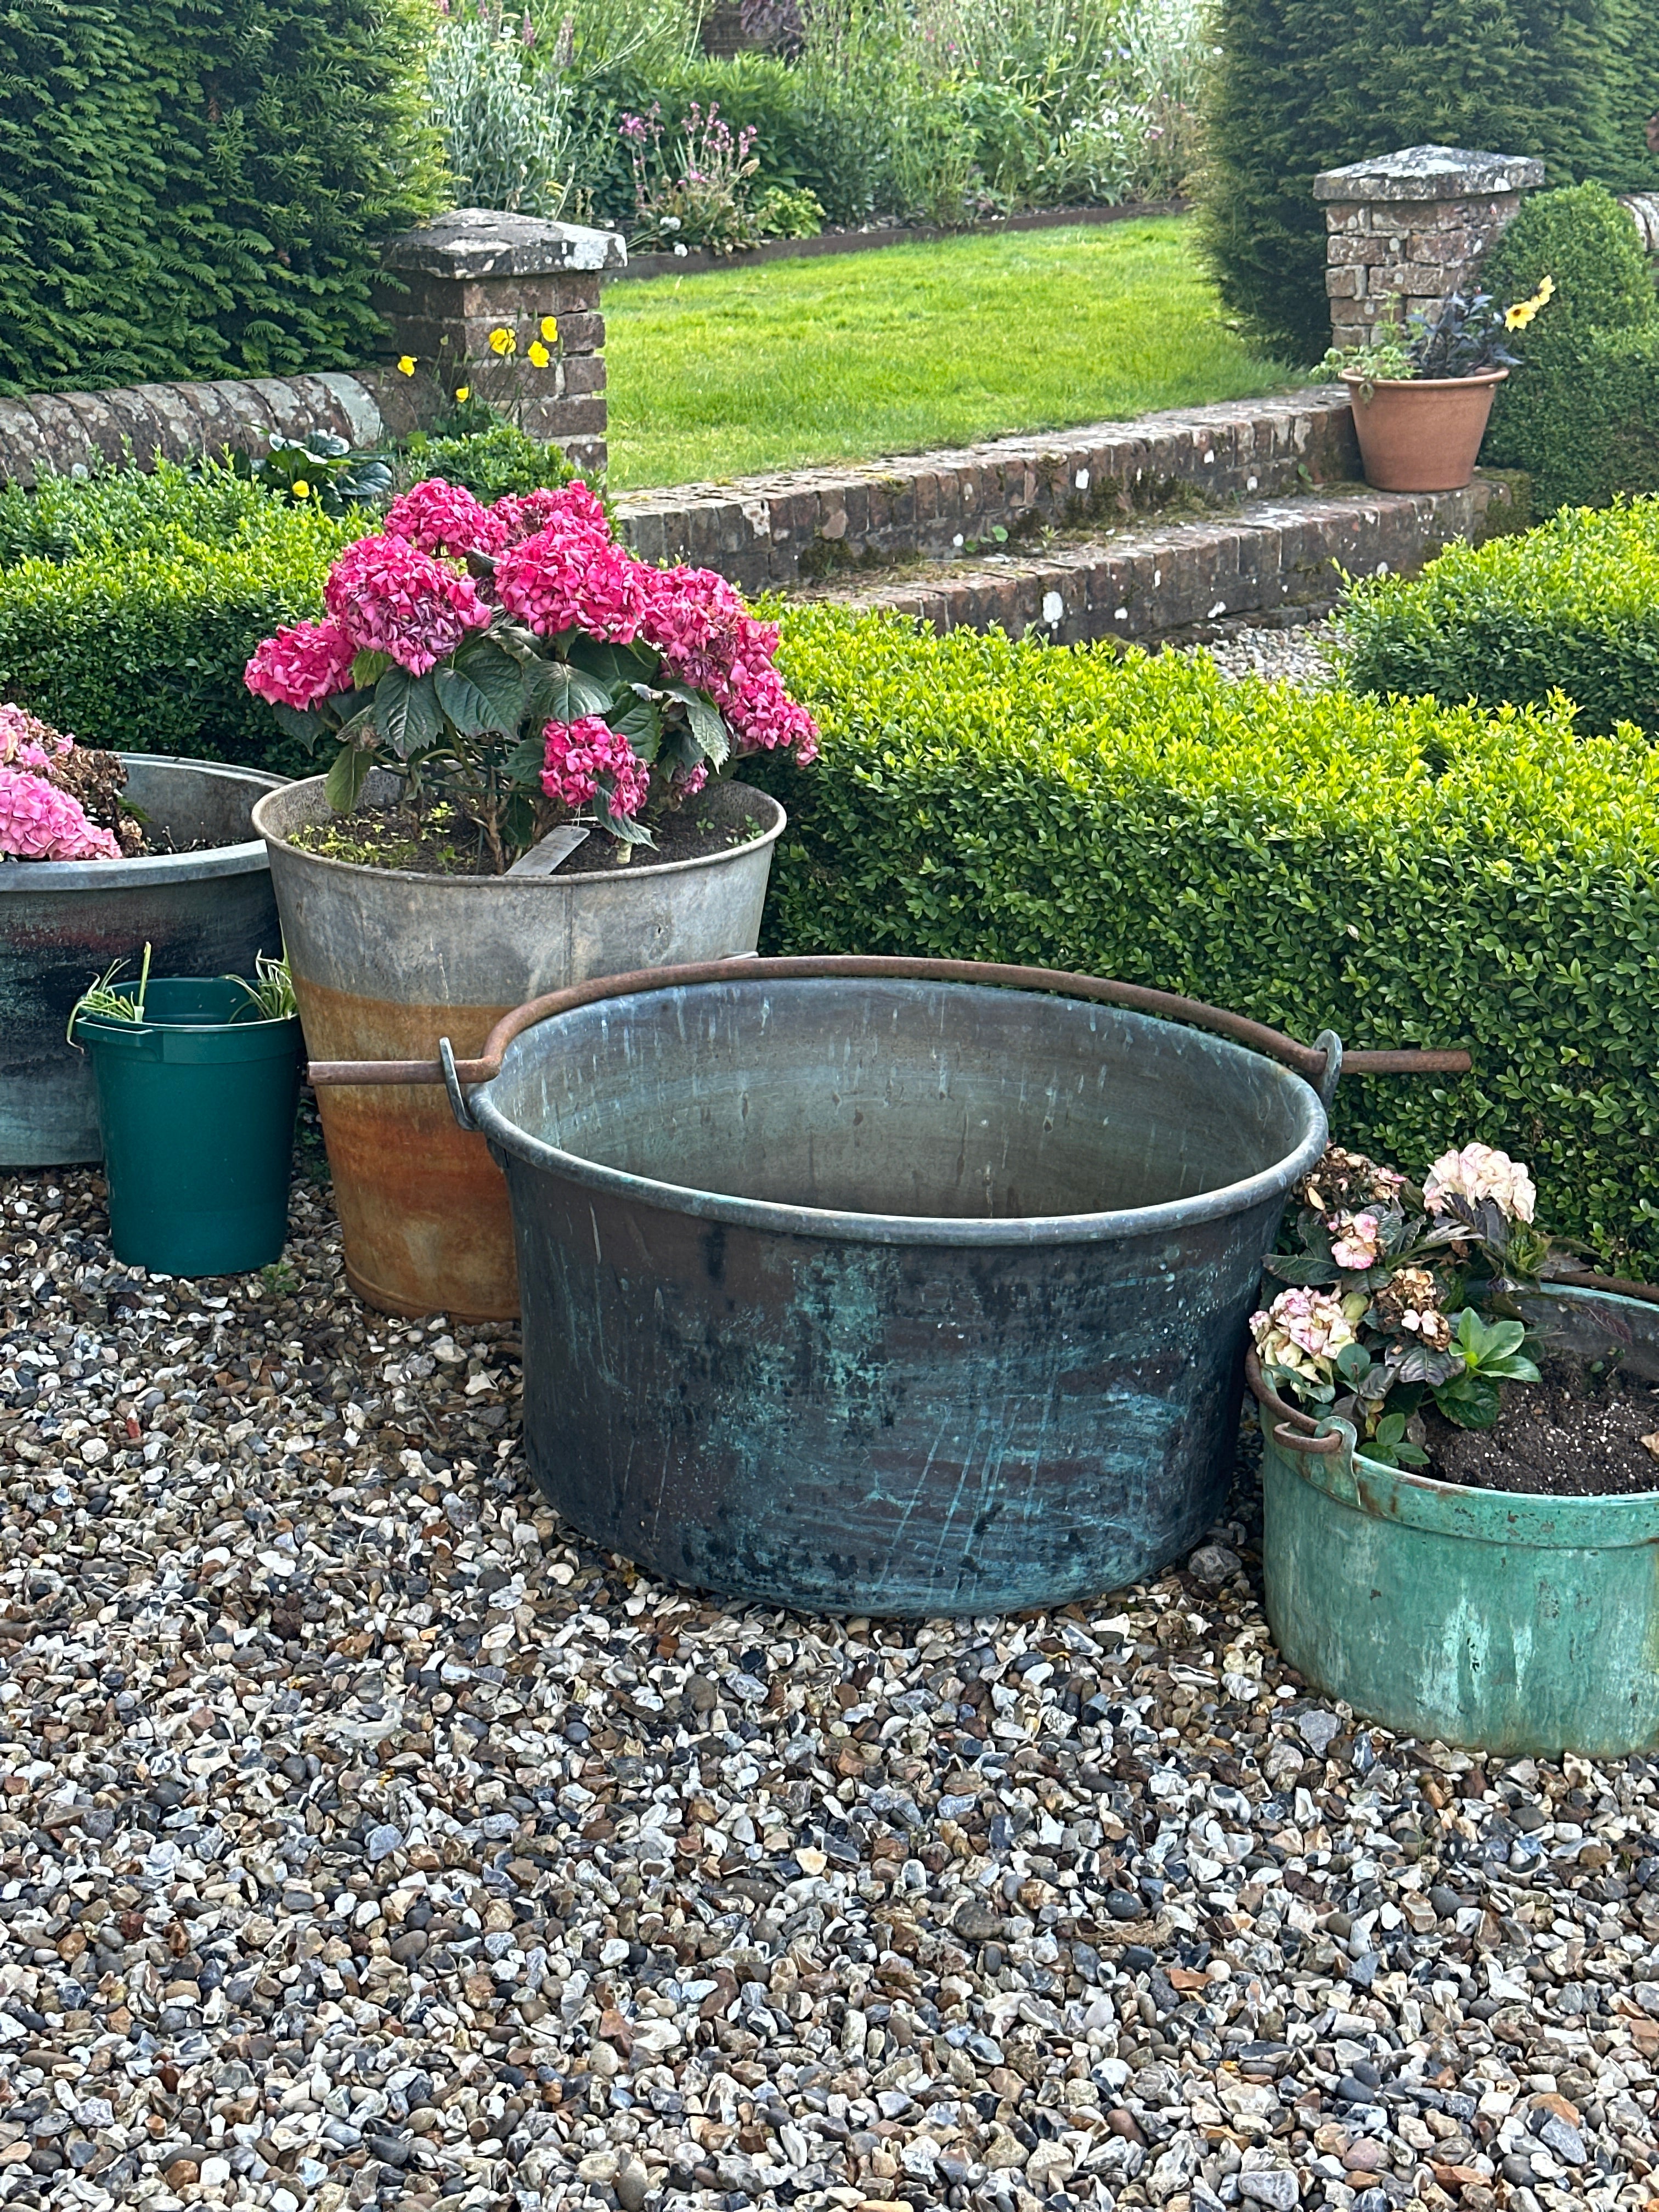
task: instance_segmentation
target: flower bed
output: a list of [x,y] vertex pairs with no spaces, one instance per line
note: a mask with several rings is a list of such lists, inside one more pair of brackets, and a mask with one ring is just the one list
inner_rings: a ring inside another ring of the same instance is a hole
[[785,617],[780,667],[823,729],[823,759],[810,778],[766,772],[793,819],[775,874],[766,951],[888,951],[1043,963],[1188,992],[1310,1038],[1328,1023],[1357,1046],[1468,1044],[1475,1073],[1449,1085],[1344,1084],[1337,1104],[1338,1139],[1382,1158],[1431,1159],[1448,1126],[1528,1158],[1551,1188],[1556,1226],[1648,1266],[1659,1260],[1659,1018],[1649,979],[1659,949],[1659,761],[1634,733],[1582,739],[1565,712],[1501,714],[1225,681],[1205,658],[1114,659],[1109,648],[1069,651],[959,632],[941,641],[900,620],[811,609]]

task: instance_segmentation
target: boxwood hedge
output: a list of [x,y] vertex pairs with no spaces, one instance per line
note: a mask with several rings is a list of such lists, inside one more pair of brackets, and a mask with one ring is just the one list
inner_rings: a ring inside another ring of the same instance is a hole
[[279,623],[320,614],[322,585],[333,555],[366,527],[362,515],[332,520],[319,512],[289,504],[216,467],[198,475],[163,464],[153,476],[123,471],[90,479],[54,478],[36,493],[0,491],[0,696],[15,700],[87,742],[125,750],[182,754],[311,773],[312,763],[277,732],[268,707],[246,692],[241,672],[256,643]]
[[898,619],[811,608],[787,614],[781,665],[823,726],[823,760],[807,772],[770,763],[763,772],[792,812],[769,900],[769,950],[882,951],[1047,963],[1188,992],[1310,1038],[1328,1024],[1355,1047],[1468,1044],[1475,1072],[1454,1081],[1394,1079],[1343,1085],[1335,1121],[1341,1137],[1419,1172],[1446,1143],[1480,1137],[1533,1162],[1552,1225],[1589,1237],[1622,1263],[1659,1267],[1659,758],[1634,730],[1586,739],[1557,708],[1486,712],[1223,680],[1206,658],[1126,656],[959,632],[940,640]]
[[1560,691],[1578,705],[1580,729],[1603,734],[1628,720],[1659,734],[1659,498],[1597,510],[1566,509],[1530,533],[1449,549],[1415,579],[1370,578],[1353,586],[1342,618],[1344,677],[1353,688],[1387,694],[1433,691],[1444,701],[1474,700],[1483,707],[1544,702]]

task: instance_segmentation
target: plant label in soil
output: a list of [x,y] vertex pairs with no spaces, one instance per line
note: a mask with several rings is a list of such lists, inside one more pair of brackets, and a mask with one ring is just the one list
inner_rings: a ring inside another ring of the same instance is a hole
[[544,877],[551,874],[589,836],[588,829],[566,823],[551,831],[506,872],[510,878]]

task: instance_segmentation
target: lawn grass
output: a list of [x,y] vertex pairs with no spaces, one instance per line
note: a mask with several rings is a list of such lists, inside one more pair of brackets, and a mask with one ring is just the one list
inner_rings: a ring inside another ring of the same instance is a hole
[[943,446],[1251,395],[1284,386],[1291,372],[1255,354],[1229,328],[1199,264],[1186,218],[1164,218],[886,248],[878,252],[614,283],[605,289],[611,487],[666,485]]

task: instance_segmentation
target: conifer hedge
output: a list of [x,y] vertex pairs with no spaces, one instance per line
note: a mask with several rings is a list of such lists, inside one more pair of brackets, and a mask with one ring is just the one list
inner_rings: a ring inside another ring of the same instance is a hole
[[1221,57],[1212,79],[1207,119],[1209,161],[1201,191],[1205,245],[1224,298],[1256,337],[1306,362],[1318,359],[1328,342],[1323,212],[1310,198],[1318,172],[1425,142],[1543,159],[1552,186],[1597,179],[1619,190],[1659,189],[1659,162],[1644,149],[1642,120],[1659,108],[1659,13],[1648,0],[1218,0],[1216,20]]
[[140,380],[351,367],[371,356],[379,331],[369,299],[380,241],[439,204],[437,146],[424,121],[422,54],[434,17],[429,0],[0,0],[0,392],[94,387]]

